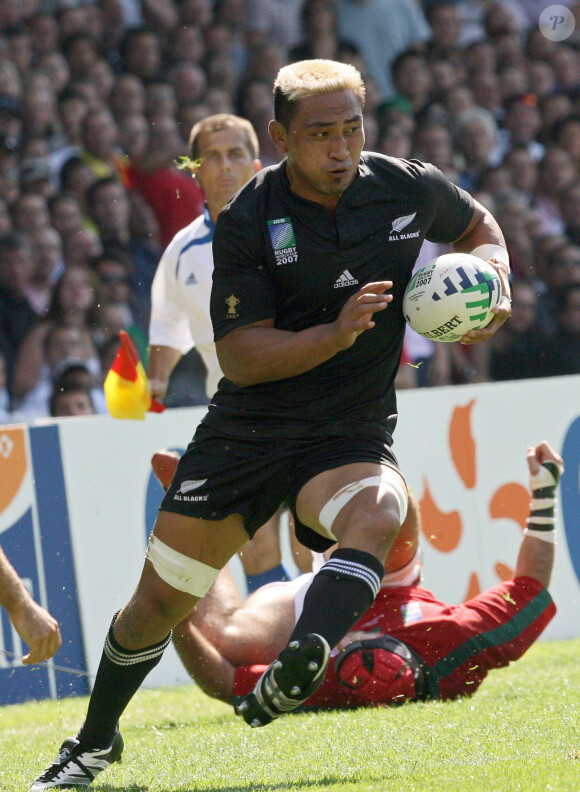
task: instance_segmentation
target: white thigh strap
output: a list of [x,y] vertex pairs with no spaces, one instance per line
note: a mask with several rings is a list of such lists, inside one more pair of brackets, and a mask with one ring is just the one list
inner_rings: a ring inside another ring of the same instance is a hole
[[399,474],[390,468],[384,467],[381,475],[366,478],[345,486],[334,495],[323,507],[319,515],[319,523],[326,528],[330,536],[335,538],[331,531],[332,525],[341,509],[359,492],[366,487],[387,487],[396,498],[399,509],[400,523],[403,523],[407,513],[408,501],[408,495],[407,490]]
[[145,556],[152,564],[159,577],[174,588],[200,598],[204,596],[216,579],[220,571],[175,550],[164,543],[155,536],[151,535]]

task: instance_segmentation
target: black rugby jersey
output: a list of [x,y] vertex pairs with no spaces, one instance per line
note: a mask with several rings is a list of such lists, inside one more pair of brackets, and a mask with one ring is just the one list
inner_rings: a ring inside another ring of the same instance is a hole
[[365,284],[374,281],[393,280],[393,301],[386,309],[374,315],[375,327],[362,333],[352,346],[312,369],[296,377],[239,388],[223,377],[205,422],[221,425],[224,418],[231,432],[245,434],[251,425],[285,437],[314,431],[348,433],[375,426],[394,430],[396,403],[393,383],[401,355],[405,323],[402,311],[402,298],[423,240],[452,243],[466,230],[473,213],[473,200],[432,165],[363,152],[358,177],[341,196],[335,213],[292,193],[283,162],[259,172],[218,215],[213,246],[215,264],[211,301],[211,313],[216,341],[234,328],[273,317],[277,328],[296,331],[335,320],[347,299]]

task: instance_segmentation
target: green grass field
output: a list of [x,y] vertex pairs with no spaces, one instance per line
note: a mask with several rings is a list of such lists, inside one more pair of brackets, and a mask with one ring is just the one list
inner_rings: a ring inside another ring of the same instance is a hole
[[[163,691],[142,690],[129,706],[121,724],[126,746],[123,760],[98,777],[91,788],[99,792],[232,792],[302,790],[342,790],[414,792],[547,792],[580,792],[580,639],[537,643],[520,662],[491,674],[474,697],[446,703],[437,702],[409,704],[402,707],[288,716],[264,728],[251,730],[226,705],[208,699],[194,685]],[[0,708],[0,791],[9,792],[27,790],[32,779],[53,759],[63,738],[75,734],[85,713],[86,699],[69,699],[58,702],[34,702],[24,705]]]

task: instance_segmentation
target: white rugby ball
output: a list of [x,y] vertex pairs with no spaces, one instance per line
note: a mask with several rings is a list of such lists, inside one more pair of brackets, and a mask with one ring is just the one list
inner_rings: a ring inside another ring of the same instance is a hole
[[414,274],[405,291],[403,302],[403,312],[406,320],[413,330],[428,339],[441,342],[453,342],[462,338],[468,331],[486,326],[493,316],[492,311],[502,297],[501,280],[496,270],[484,260],[466,253],[450,253],[435,258]]

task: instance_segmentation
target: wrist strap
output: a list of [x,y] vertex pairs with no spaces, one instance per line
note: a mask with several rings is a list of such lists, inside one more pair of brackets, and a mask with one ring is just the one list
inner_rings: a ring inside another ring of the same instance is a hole
[[547,542],[555,543],[555,524],[556,488],[563,468],[554,461],[546,461],[540,465],[539,471],[535,474],[530,474],[529,482],[532,495],[530,506],[530,513],[524,533]]
[[505,265],[509,275],[510,269],[510,263],[508,251],[499,245],[491,243],[487,243],[478,246],[470,252],[470,254],[487,261],[494,260]]

